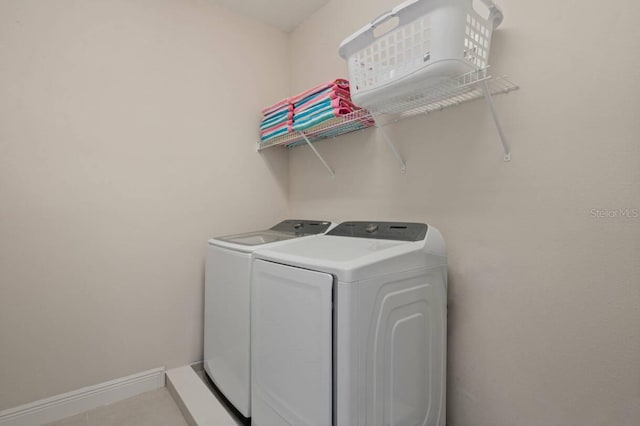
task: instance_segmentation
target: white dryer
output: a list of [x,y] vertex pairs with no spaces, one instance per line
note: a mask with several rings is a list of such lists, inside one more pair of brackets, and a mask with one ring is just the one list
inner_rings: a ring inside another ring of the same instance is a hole
[[445,426],[446,331],[447,258],[444,240],[436,228],[416,223],[362,222],[344,222],[323,236],[296,241],[281,247],[266,247],[255,252],[251,284],[252,370],[252,424],[260,426],[297,425],[336,426]]
[[251,258],[256,249],[281,245],[296,239],[303,239],[326,232],[331,227],[331,222],[306,220],[286,220],[269,229],[242,234],[214,238],[208,241],[205,275],[204,367],[207,374],[220,391],[242,416],[247,417],[251,416],[250,401],[250,292]]

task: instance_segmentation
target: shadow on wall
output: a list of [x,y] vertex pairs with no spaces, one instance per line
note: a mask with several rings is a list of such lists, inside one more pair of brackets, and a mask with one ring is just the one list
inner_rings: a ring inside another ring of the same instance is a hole
[[281,147],[272,147],[274,148],[264,150],[256,153],[256,154],[261,156],[274,181],[276,182],[280,190],[288,197],[289,191],[289,176],[288,153],[286,149]]

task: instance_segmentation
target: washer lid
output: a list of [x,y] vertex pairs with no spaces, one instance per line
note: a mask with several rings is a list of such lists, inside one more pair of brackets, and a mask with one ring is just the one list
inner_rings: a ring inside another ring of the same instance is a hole
[[268,230],[262,230],[264,231],[259,231],[241,234],[219,237],[215,240],[222,241],[249,246],[253,246],[271,243],[296,238],[298,235],[293,234]]
[[210,240],[210,244],[222,245],[238,249],[245,247],[247,251],[251,251],[258,246],[264,245],[310,235],[322,234],[331,226],[331,222],[327,221],[305,220],[284,220],[267,230],[263,230],[246,233],[217,237]]
[[320,234],[324,233],[329,229],[331,222],[327,221],[305,220],[285,220],[270,228],[273,231],[295,234],[297,236]]

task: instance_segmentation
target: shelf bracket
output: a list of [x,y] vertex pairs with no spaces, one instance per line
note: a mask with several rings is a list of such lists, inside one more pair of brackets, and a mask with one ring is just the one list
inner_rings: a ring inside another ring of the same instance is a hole
[[328,171],[332,177],[336,176],[334,171],[328,164],[313,145],[306,135],[302,130],[300,133],[304,140],[324,166]]
[[377,117],[371,112],[371,116],[376,123],[376,127],[381,134],[383,139],[389,147],[400,164],[400,172],[405,174],[406,170],[406,164],[396,147],[391,140],[381,125],[378,124]]
[[507,141],[498,118],[492,96],[488,85],[486,80],[482,80],[481,84],[484,94],[486,100],[489,108],[502,144],[504,152],[504,161],[511,161],[511,153],[510,146]]

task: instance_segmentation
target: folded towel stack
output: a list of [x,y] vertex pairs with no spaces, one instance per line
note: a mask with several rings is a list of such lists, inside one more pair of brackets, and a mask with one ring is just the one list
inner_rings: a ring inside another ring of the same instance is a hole
[[358,109],[350,100],[349,83],[346,79],[336,79],[303,92],[291,99],[293,106],[293,120],[292,129],[295,131],[302,131],[326,120],[348,114]]
[[305,91],[291,98],[285,99],[262,110],[263,118],[260,128],[262,142],[293,132],[306,130],[324,121],[349,114],[360,109],[351,102],[349,87],[349,82],[344,79],[336,79]]
[[262,110],[263,115],[263,119],[260,126],[261,138],[263,142],[291,132],[293,113],[293,106],[289,101],[289,99],[285,99],[277,103]]

